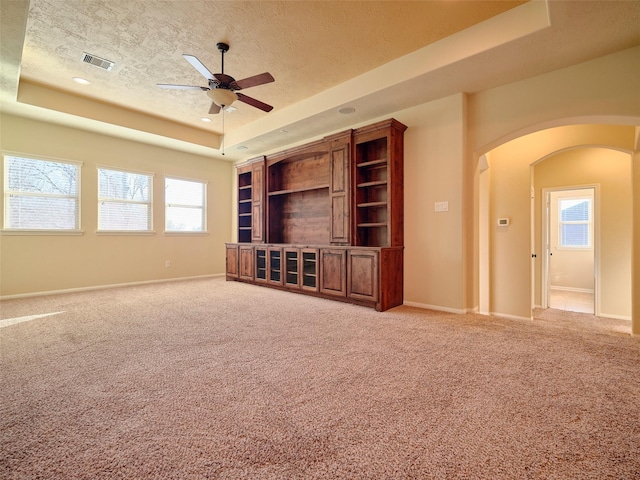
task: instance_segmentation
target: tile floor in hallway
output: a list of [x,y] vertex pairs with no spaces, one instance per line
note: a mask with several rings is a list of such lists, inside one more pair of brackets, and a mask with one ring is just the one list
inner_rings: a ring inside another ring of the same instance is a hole
[[594,293],[577,292],[562,290],[551,288],[550,293],[550,308],[590,314],[594,314]]

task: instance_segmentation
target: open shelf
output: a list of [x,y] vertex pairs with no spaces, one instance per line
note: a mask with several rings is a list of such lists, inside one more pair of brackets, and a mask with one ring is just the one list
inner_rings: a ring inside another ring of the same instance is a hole
[[329,184],[324,185],[319,185],[308,187],[299,188],[269,192],[267,196],[276,196],[289,194],[294,193],[305,192],[317,190],[329,189]]
[[356,184],[358,188],[363,188],[376,186],[387,185],[387,180],[380,180],[376,181],[373,181]]
[[375,202],[371,202],[361,203],[357,204],[357,207],[362,208],[384,207],[386,207],[389,203],[385,201],[373,201]]
[[359,168],[372,167],[376,166],[381,168],[386,166],[387,162],[386,158],[380,158],[382,159],[377,159],[369,161],[362,162],[355,165]]

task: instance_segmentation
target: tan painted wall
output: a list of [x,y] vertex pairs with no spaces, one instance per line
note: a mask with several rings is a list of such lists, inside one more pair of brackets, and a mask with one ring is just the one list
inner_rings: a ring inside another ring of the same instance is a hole
[[[393,116],[409,127],[405,133],[405,303],[459,311],[464,309],[463,289],[465,268],[463,256],[463,166],[465,158],[464,115],[465,96],[460,94],[397,113]],[[434,212],[435,202],[448,202],[448,212]]]
[[[540,253],[536,266],[536,286],[535,294],[536,304],[540,303],[541,288],[540,279],[540,267],[544,250],[541,240],[541,226],[542,188],[588,185],[597,185],[598,189],[596,219],[599,225],[599,238],[595,239],[599,252],[600,304],[599,313],[604,316],[631,318],[632,209],[631,154],[605,148],[576,148],[548,157],[534,166],[535,205],[535,251]],[[627,127],[621,127],[627,129],[630,141],[633,130]]]
[[[539,247],[531,252],[531,171],[531,165],[553,153],[580,146],[597,144],[630,150],[633,145],[634,127],[594,125],[577,125],[550,129],[521,137],[492,150],[488,156],[491,174],[490,189],[490,239],[491,249],[489,253],[491,312],[528,318],[531,314],[531,253],[537,253],[535,264],[536,278],[540,278],[539,263],[543,255]],[[496,221],[502,217],[509,217],[512,224],[508,227],[496,227]],[[627,174],[620,179],[629,183],[629,160],[627,160]],[[579,172],[569,172],[568,177],[573,175],[575,184],[579,184],[575,179]],[[536,198],[540,198],[540,192],[535,192]],[[625,191],[630,192],[630,184]]]
[[[83,162],[81,184],[81,224],[84,234],[79,236],[23,235],[0,235],[0,294],[4,296],[145,281],[225,273],[225,242],[231,239],[231,164],[212,159],[60,126],[2,114],[1,121],[1,149],[7,151]],[[154,173],[153,190],[154,205],[153,212],[154,235],[97,235],[97,165]],[[196,179],[208,182],[208,235],[165,235],[164,230],[164,175]],[[171,260],[171,268],[165,268],[165,260]]]

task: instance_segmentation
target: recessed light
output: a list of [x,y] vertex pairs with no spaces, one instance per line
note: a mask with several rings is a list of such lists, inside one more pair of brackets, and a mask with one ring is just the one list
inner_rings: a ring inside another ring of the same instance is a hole
[[248,147],[244,145],[240,145],[236,147],[238,151],[239,150],[247,150],[248,148]]
[[212,120],[210,118],[206,117],[202,117],[201,120],[201,121],[206,122],[211,122]]
[[278,133],[287,134],[288,132],[288,131],[284,129],[282,129],[278,131],[280,132]]
[[356,111],[355,108],[351,107],[343,107],[338,110],[338,111],[340,114],[349,115],[347,114],[352,114]]
[[79,84],[86,85],[90,85],[91,83],[90,81],[80,77],[73,77],[72,80],[77,83]]

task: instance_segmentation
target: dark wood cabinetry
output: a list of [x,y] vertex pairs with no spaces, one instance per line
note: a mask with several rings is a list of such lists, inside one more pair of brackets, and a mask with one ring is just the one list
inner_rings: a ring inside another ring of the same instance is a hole
[[354,137],[355,151],[354,174],[354,194],[355,212],[353,223],[355,235],[354,244],[362,246],[403,246],[403,133],[406,127],[393,119],[357,131]]
[[238,179],[238,244],[227,244],[227,279],[268,284],[274,287],[313,294],[371,306],[383,310],[402,304],[403,236],[403,133],[407,127],[392,119],[359,129],[345,131],[308,144],[272,155],[257,158],[237,167]]
[[248,162],[242,165],[237,168],[238,186],[238,243],[257,242],[264,242],[265,238],[264,233],[264,157],[259,157]]
[[342,249],[320,249],[320,292],[324,294],[342,297],[346,297],[346,279],[347,275],[346,268],[346,250]]

